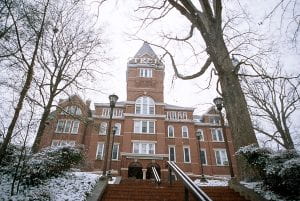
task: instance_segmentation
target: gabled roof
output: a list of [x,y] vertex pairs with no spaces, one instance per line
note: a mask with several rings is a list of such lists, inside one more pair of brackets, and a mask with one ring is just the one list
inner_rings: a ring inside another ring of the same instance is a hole
[[139,58],[144,56],[147,55],[153,58],[157,58],[157,56],[151,47],[147,42],[144,42],[144,44],[142,46],[135,55],[134,58]]

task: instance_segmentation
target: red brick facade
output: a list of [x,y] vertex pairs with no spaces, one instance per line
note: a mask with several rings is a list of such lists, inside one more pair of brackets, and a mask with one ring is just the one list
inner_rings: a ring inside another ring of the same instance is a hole
[[[136,55],[127,63],[127,100],[123,102],[117,102],[114,113],[111,127],[118,126],[114,139],[113,159],[111,163],[112,173],[126,177],[133,176],[140,178],[149,178],[150,174],[146,171],[152,166],[157,167],[162,177],[167,178],[166,162],[171,157],[184,171],[192,176],[196,176],[201,174],[199,142],[196,137],[196,131],[201,132],[204,138],[200,142],[202,153],[204,175],[230,175],[227,163],[224,139],[218,114],[214,108],[210,108],[207,113],[202,116],[193,115],[194,108],[190,108],[171,105],[164,103],[164,67],[148,44],[144,43]],[[75,95],[67,100],[61,100],[56,111],[52,112],[39,148],[66,143],[84,144],[87,151],[87,169],[95,171],[101,171],[103,167],[103,159],[105,147],[107,128],[109,121],[109,103],[95,103],[95,111],[90,111],[90,101],[85,102],[79,97]],[[236,173],[236,162],[234,157],[230,129],[226,127],[227,135],[234,169]],[[62,112],[63,108],[67,113]]]

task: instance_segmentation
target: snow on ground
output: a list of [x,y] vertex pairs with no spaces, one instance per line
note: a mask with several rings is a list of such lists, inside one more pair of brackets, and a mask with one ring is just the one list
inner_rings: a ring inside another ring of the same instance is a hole
[[228,186],[228,180],[221,180],[211,179],[207,179],[207,182],[201,182],[200,179],[196,179],[194,182],[196,185],[201,186]]
[[[287,199],[282,196],[278,195],[271,191],[263,188],[263,183],[261,182],[245,182],[241,181],[240,183],[246,187],[253,190],[257,193],[264,197],[266,200],[275,201],[288,201],[286,200],[293,201],[291,200]],[[295,201],[297,201],[296,199]]]
[[94,186],[98,180],[100,176],[99,175],[83,172],[69,172],[57,178],[52,178],[47,180],[41,185],[37,187],[31,187],[23,192],[18,194],[19,195],[10,196],[11,180],[8,175],[1,175],[3,176],[0,181],[0,201],[4,201],[9,200],[13,201],[34,200],[42,200],[44,196],[45,200],[62,201],[85,201],[86,197],[92,190]]

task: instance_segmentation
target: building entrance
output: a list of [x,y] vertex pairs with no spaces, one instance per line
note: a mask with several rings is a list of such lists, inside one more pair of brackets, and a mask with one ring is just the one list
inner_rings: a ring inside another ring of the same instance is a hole
[[143,178],[142,164],[138,162],[134,162],[130,164],[128,168],[128,178],[144,179]]
[[159,177],[161,177],[161,170],[160,166],[156,163],[151,163],[147,165],[146,179],[154,179],[154,175],[152,169],[152,167],[156,167],[155,168],[158,173]]

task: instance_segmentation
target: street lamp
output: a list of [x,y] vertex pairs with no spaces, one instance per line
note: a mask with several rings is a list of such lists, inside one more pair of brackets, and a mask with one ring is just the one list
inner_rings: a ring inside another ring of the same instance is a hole
[[201,176],[200,181],[203,182],[207,182],[206,178],[204,176],[203,166],[202,162],[201,158],[202,160],[201,153],[201,144],[200,140],[201,140],[200,138],[202,133],[199,131],[197,131],[196,134],[197,139],[198,143],[200,160]]
[[107,176],[106,173],[107,168],[107,164],[108,160],[111,160],[111,154],[110,157],[108,152],[110,147],[111,127],[113,112],[113,110],[118,99],[118,96],[114,94],[109,96],[110,106],[110,115],[108,127],[107,137],[106,139],[105,154],[103,168],[103,176]]
[[110,158],[108,168],[108,172],[107,176],[108,176],[111,181],[112,179],[111,170],[111,166],[112,158],[111,160],[114,144],[114,137],[116,133],[117,129],[116,125],[115,127],[114,125],[112,132],[112,146],[109,153]]
[[220,117],[221,121],[221,125],[224,138],[226,150],[229,166],[231,178],[235,177],[234,176],[233,168],[230,154],[228,142],[226,131],[226,129],[224,125],[224,119],[221,111],[223,107],[224,102],[223,99],[224,98],[218,97],[213,100],[213,101],[217,108],[217,109],[219,112]]

